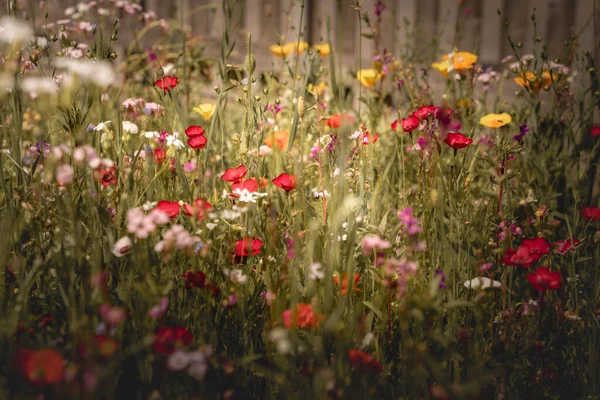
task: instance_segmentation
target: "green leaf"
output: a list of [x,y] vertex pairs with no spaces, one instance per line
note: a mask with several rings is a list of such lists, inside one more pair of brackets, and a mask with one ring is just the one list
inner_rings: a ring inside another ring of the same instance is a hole
[[383,316],[381,311],[371,302],[367,301],[363,301],[363,304],[371,310],[379,319],[383,319]]

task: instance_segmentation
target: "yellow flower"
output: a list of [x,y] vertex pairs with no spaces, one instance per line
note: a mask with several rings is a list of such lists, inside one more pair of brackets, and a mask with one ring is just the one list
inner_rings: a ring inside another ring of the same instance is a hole
[[478,61],[478,56],[474,54],[467,52],[454,52],[443,56],[443,62],[433,63],[432,67],[440,72],[443,76],[447,76],[449,72],[455,71],[459,72],[473,68],[473,65]]
[[290,53],[295,52],[298,54],[302,54],[309,46],[307,42],[303,41],[298,42],[294,41],[295,42],[289,42],[283,45],[273,45],[269,47],[271,53],[281,58],[287,57]]
[[330,47],[329,43],[324,43],[322,44],[318,44],[313,46],[314,50],[318,52],[323,57],[325,57],[329,55],[330,53]]
[[206,103],[202,104],[198,105],[200,106],[193,107],[193,111],[194,111],[200,115],[203,119],[208,120],[212,117],[215,111],[216,107],[214,104]]
[[485,116],[480,119],[480,124],[490,128],[498,128],[511,123],[512,119],[508,113],[503,113],[499,114],[489,114]]
[[357,80],[359,80],[362,85],[368,88],[372,88],[375,84],[375,83],[381,79],[381,73],[375,69],[362,69],[357,72]]
[[444,61],[440,62],[434,63],[432,63],[432,67],[438,71],[445,77],[449,76],[448,75],[448,70],[449,66],[450,66],[448,62]]
[[322,95],[325,90],[326,90],[327,86],[325,82],[321,82],[319,83],[314,85],[312,84],[308,84],[307,91],[312,93],[315,92],[319,94],[320,95]]
[[284,45],[285,46],[277,45],[273,45],[268,49],[272,52],[271,53],[280,58],[282,58],[287,57],[292,50],[290,46]]
[[542,89],[548,87],[552,82],[558,78],[551,76],[551,74],[546,71],[542,72],[541,76],[537,76],[532,72],[529,71],[514,79],[518,85],[537,92]]

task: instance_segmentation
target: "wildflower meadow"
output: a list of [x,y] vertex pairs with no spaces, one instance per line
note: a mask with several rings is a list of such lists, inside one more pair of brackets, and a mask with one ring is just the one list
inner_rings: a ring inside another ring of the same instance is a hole
[[[576,399],[600,399],[600,151],[600,48],[581,48],[576,31],[557,54],[549,54],[544,36],[528,37],[531,53],[510,36],[511,22],[498,10],[509,51],[498,65],[482,65],[478,49],[418,40],[419,30],[407,24],[401,27],[412,40],[393,47],[381,34],[390,9],[384,1],[331,1],[361,26],[357,63],[344,62],[338,29],[310,41],[299,28],[258,52],[254,32],[242,30],[236,16],[245,5],[242,0],[223,0],[199,7],[195,12],[219,19],[222,29],[218,42],[191,35],[189,28],[145,8],[146,2],[107,0],[87,1],[59,10],[49,1],[6,1],[0,25],[0,399]],[[305,0],[296,0],[290,24],[302,27]],[[462,0],[457,1],[459,14],[468,15]]]

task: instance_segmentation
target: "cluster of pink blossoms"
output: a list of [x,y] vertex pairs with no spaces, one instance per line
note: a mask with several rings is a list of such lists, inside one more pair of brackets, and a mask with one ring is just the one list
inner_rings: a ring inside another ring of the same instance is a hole
[[144,239],[148,238],[150,234],[156,232],[157,226],[166,224],[170,219],[166,213],[156,209],[147,214],[142,210],[144,209],[138,207],[130,210],[127,213],[127,220],[126,224],[128,232],[133,233],[139,239]]

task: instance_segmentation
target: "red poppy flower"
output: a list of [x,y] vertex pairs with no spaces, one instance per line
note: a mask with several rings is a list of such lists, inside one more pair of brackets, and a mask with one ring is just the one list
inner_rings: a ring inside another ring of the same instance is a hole
[[37,386],[55,385],[63,381],[65,368],[62,355],[54,350],[48,349],[36,350],[24,349],[20,349],[17,354],[17,361],[20,369],[25,378],[31,383]]
[[289,175],[286,173],[282,173],[277,177],[272,180],[272,181],[276,186],[285,190],[288,191],[295,189],[296,185],[296,176],[294,175]]
[[240,257],[245,257],[251,255],[256,255],[260,254],[263,242],[259,239],[250,237],[245,237],[240,240],[236,241],[234,246],[236,255]]
[[418,127],[420,123],[419,119],[416,116],[412,115],[407,118],[403,118],[401,121],[402,128],[404,132],[408,133],[413,131]]
[[154,161],[156,164],[160,164],[164,162],[167,156],[166,150],[165,149],[161,147],[162,148],[155,149],[153,152],[154,157]]
[[355,118],[351,116],[343,114],[333,114],[326,120],[326,124],[330,127],[334,129],[335,129],[339,128],[342,124],[342,123],[350,125],[355,123]]
[[583,207],[581,214],[582,218],[583,218],[589,221],[593,222],[600,219],[600,209],[596,206],[591,206],[587,207]]
[[426,105],[428,106],[423,106],[421,107],[413,113],[413,117],[414,116],[422,120],[426,120],[430,116],[434,116],[435,114],[436,107],[432,105]]
[[452,116],[453,112],[452,108],[446,107],[435,107],[434,109],[434,113],[435,117],[439,120],[447,120]]
[[191,289],[189,288],[193,288],[204,289],[206,280],[206,275],[202,272],[198,271],[198,272],[187,271],[182,275],[182,279],[186,281],[186,288]]
[[460,133],[448,133],[444,141],[447,145],[455,149],[461,149],[466,147],[473,143],[473,140],[468,138],[464,135]]
[[[257,191],[259,187],[258,183],[256,182],[255,178],[252,178],[241,181],[238,181],[232,184],[231,188],[233,191],[238,190],[243,191],[244,189],[251,193]],[[235,198],[239,197],[239,195],[235,193],[231,193],[230,196]]]
[[381,364],[371,355],[359,349],[349,349],[348,352],[350,363],[355,369],[362,373],[379,374],[381,373],[383,369]]
[[95,175],[97,181],[100,181],[103,187],[107,187],[118,182],[118,179],[116,175],[116,169],[113,165],[113,167],[102,168],[98,169]]
[[172,202],[165,200],[160,200],[155,208],[163,212],[168,215],[170,219],[173,219],[179,214],[180,210],[180,206],[178,202]]
[[504,253],[503,258],[503,263],[507,265],[516,266],[520,266],[524,268],[529,268],[535,260],[533,258],[530,252],[530,249],[526,246],[521,246],[515,251],[514,249],[510,248]]
[[[341,292],[342,295],[346,294],[347,291],[348,277],[346,274],[343,274],[343,279],[342,283]],[[359,275],[358,273],[354,275],[353,285],[353,290],[356,291],[360,291],[360,290],[357,286],[358,281],[360,277],[360,273]],[[334,275],[333,280],[335,284],[340,285],[340,278],[339,276],[335,276]]]
[[547,267],[541,267],[537,268],[535,272],[527,274],[527,280],[534,286],[536,290],[542,291],[551,290],[556,290],[560,288],[560,283],[562,279],[559,272],[551,272]]
[[208,210],[212,208],[212,205],[204,199],[198,197],[193,203],[193,205],[185,204],[183,206],[183,210],[186,215],[191,216],[195,216],[197,220],[205,220]]
[[569,239],[557,240],[559,241],[554,242],[555,247],[555,251],[561,255],[564,255],[570,251],[576,248],[581,244],[580,240],[573,238],[572,241]]
[[593,126],[591,130],[591,136],[594,137],[600,136],[600,126]]
[[286,310],[282,313],[283,322],[286,329],[290,329],[294,327],[305,328],[316,328],[324,318],[322,314],[315,312],[311,305],[306,303],[299,303],[294,308]]
[[198,150],[206,146],[207,142],[207,138],[204,136],[205,132],[201,126],[190,126],[185,130],[185,134],[188,136],[187,144],[191,147]]
[[549,254],[550,250],[550,246],[548,242],[542,238],[538,237],[533,239],[524,239],[522,242],[521,247],[525,247],[529,248],[531,258],[535,261],[542,257],[544,255]]
[[164,78],[160,79],[155,82],[155,85],[164,91],[169,91],[177,86],[178,82],[178,77],[166,76]]
[[222,176],[222,179],[229,182],[236,182],[241,181],[243,177],[247,174],[248,170],[247,169],[244,165],[241,165],[235,168],[228,168]]
[[156,352],[166,355],[169,355],[175,352],[177,348],[186,348],[191,344],[194,338],[191,332],[182,327],[162,327],[154,335],[154,342],[153,347]]

